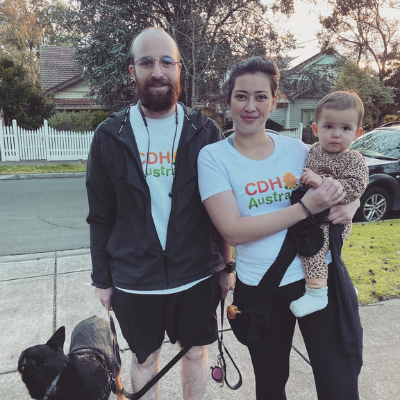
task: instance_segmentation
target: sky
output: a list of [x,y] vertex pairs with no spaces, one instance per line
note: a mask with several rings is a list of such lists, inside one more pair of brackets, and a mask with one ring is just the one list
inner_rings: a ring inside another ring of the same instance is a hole
[[[317,5],[312,5],[306,4],[300,0],[294,0],[294,13],[288,20],[283,19],[280,23],[283,27],[294,33],[297,40],[298,45],[297,49],[289,53],[290,56],[299,56],[295,61],[295,65],[311,57],[319,52],[318,41],[316,38],[316,34],[321,28],[318,18],[319,12],[324,12],[324,15],[329,15],[329,8],[322,2]],[[383,10],[383,14],[387,13],[392,17],[400,19],[400,10],[389,9],[387,10]]]
[[295,6],[294,13],[284,25],[288,29],[295,34],[299,48],[291,53],[293,55],[299,55],[305,53],[314,53],[318,52],[318,41],[316,38],[316,34],[320,29],[317,12],[314,7],[295,0]]

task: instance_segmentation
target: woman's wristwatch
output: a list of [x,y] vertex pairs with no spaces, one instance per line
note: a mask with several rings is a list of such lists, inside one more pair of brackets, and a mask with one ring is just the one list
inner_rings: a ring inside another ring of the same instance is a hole
[[223,271],[230,273],[233,273],[236,268],[236,264],[235,261],[232,261],[228,263]]

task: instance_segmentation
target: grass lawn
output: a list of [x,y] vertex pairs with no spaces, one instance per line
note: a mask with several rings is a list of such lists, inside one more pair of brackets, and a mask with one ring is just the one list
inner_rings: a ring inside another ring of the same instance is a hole
[[[389,220],[377,222],[353,224],[352,232],[349,239],[343,244],[342,256],[354,284],[358,290],[358,299],[361,304],[371,303],[400,297],[400,220]],[[61,165],[42,165],[34,166],[20,165],[0,166],[0,175],[28,173],[77,172],[86,172],[86,165],[59,164]]]
[[359,292],[358,299],[361,304],[371,303],[386,300],[393,298],[400,297],[400,220],[389,220],[385,221],[353,224],[352,232],[348,240],[344,242],[342,253],[342,257],[346,265],[352,280]]
[[78,164],[77,165],[65,164],[61,164],[59,165],[39,165],[35,166],[27,165],[10,165],[0,166],[0,175],[8,175],[30,173],[28,174],[42,173],[46,173],[81,172],[86,172],[86,165],[82,165]]
[[[352,232],[348,240],[343,243],[342,256],[351,278],[358,291],[358,301],[362,304],[366,304],[400,297],[400,220],[389,220],[385,221],[353,224]],[[233,255],[235,256],[234,248]]]

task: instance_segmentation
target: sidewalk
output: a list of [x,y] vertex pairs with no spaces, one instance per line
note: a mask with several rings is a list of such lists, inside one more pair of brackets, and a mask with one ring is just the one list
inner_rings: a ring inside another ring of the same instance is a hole
[[[78,322],[94,314],[107,318],[107,314],[93,294],[93,288],[90,284],[90,257],[88,249],[69,251],[0,257],[0,299],[1,303],[0,326],[1,347],[0,358],[0,399],[11,400],[29,400],[29,395],[17,372],[17,363],[21,351],[33,345],[44,343],[49,339],[55,328],[66,325],[66,342],[63,350],[68,351],[71,332]],[[361,316],[364,329],[364,365],[360,378],[360,400],[398,400],[400,391],[400,298],[374,305],[361,307]],[[255,399],[254,382],[250,359],[245,348],[236,341],[231,331],[224,332],[225,344],[238,366],[243,376],[243,385],[238,391],[232,391],[225,387],[220,388],[218,384],[209,379],[204,400],[211,400],[250,400]],[[294,348],[291,355],[291,373],[287,388],[288,400],[317,400],[312,373],[301,336],[297,330],[293,344]],[[161,381],[161,399],[176,400],[182,398],[181,391],[179,365],[176,365]],[[118,328],[118,337],[121,349],[125,350],[122,354],[122,383],[130,390],[129,376],[130,352]],[[167,342],[163,345],[162,358],[162,365],[166,364],[179,350]],[[210,365],[215,365],[218,352],[217,345],[213,343],[209,348]],[[236,374],[228,369],[228,377],[233,384],[236,380]],[[228,328],[229,324],[225,321],[224,328]],[[117,398],[112,395],[110,399]],[[232,301],[228,298],[228,304]]]

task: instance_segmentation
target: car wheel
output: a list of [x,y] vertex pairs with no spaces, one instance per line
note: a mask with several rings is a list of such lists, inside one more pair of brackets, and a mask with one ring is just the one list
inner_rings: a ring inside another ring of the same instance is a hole
[[368,222],[381,220],[385,218],[389,212],[390,208],[390,197],[388,193],[383,189],[379,187],[372,187],[367,189],[363,195],[360,200],[361,203],[359,208],[356,213],[355,219],[358,221]]

